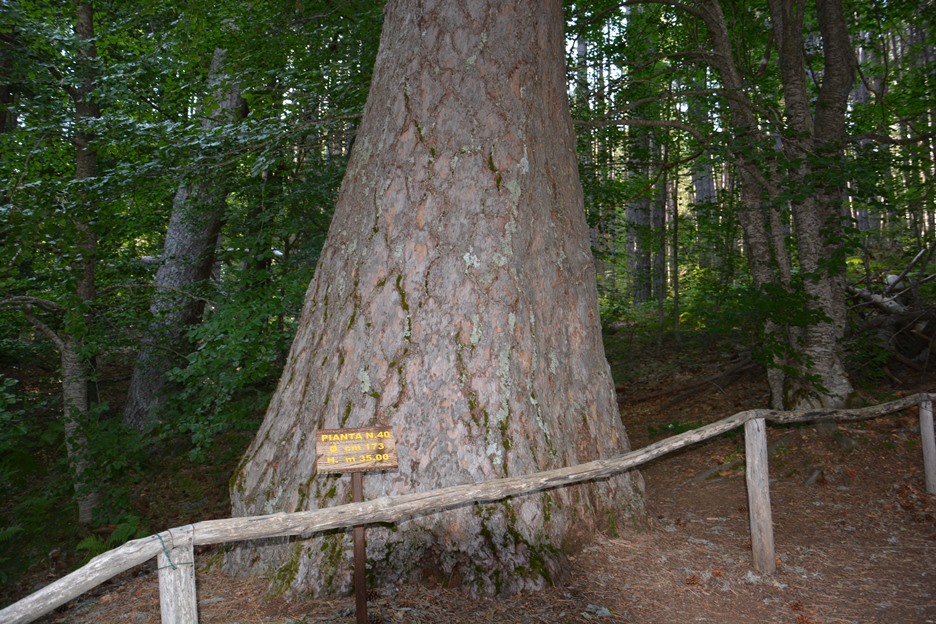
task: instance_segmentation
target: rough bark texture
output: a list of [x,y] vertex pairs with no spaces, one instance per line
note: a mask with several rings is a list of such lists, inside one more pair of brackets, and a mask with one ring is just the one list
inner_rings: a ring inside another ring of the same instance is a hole
[[[154,294],[149,308],[154,319],[142,341],[143,345],[136,360],[123,417],[124,424],[137,429],[145,429],[154,423],[168,372],[188,350],[185,335],[188,328],[200,318],[203,307],[202,300],[192,292],[193,287],[210,276],[216,247],[224,213],[226,193],[222,173],[215,178],[192,184],[182,185],[176,193],[164,244],[161,264],[154,278]],[[216,90],[214,101],[210,100],[211,108],[203,111],[202,129],[208,130],[235,120],[244,107],[238,86],[226,84],[222,68],[225,51],[218,48],[214,53],[209,72],[209,84]]]
[[[261,428],[231,483],[235,516],[325,507],[350,501],[350,477],[315,475],[314,440],[316,429],[388,424],[395,429],[400,470],[366,475],[365,497],[410,493],[569,465],[616,454],[628,449],[600,336],[594,268],[590,253],[563,69],[563,22],[560,2],[477,0],[454,3],[402,0],[389,2],[372,87],[334,217],[283,377]],[[602,529],[615,531],[643,522],[640,477],[625,475],[594,483],[446,512],[367,531],[371,582],[434,581],[487,594],[540,588],[561,574],[563,555]],[[229,570],[269,573],[276,589],[336,593],[350,588],[350,541],[346,532],[305,541],[251,546],[234,551],[226,560]]]

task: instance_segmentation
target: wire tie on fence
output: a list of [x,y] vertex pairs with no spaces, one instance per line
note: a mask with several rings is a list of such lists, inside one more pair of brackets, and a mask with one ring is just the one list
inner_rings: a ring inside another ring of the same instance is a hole
[[[176,570],[178,566],[185,565],[194,565],[194,561],[190,562],[181,562],[177,563],[173,562],[169,551],[160,533],[155,534],[161,543],[163,552],[169,564],[166,566],[158,566],[158,569],[170,568]],[[174,540],[170,529],[168,531],[172,544],[173,549],[174,547]]]

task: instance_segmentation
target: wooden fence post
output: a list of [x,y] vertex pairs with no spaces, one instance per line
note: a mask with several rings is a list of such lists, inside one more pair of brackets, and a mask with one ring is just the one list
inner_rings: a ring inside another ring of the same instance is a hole
[[746,469],[746,477],[749,507],[751,538],[754,566],[757,571],[766,574],[775,573],[776,566],[769,487],[768,460],[768,451],[765,420],[761,418],[749,419],[744,423],[745,435]]
[[936,434],[934,434],[934,421],[932,407],[932,401],[926,400],[920,403],[919,414],[922,447],[923,451],[925,480],[926,490],[928,494],[936,496]]
[[198,623],[193,546],[286,537],[357,525],[400,521],[404,518],[438,512],[465,504],[479,504],[616,475],[674,451],[718,436],[744,423],[747,460],[747,479],[755,569],[766,574],[776,570],[769,492],[767,440],[765,417],[779,423],[809,422],[820,416],[852,421],[878,417],[919,405],[928,493],[936,495],[936,445],[934,441],[932,402],[936,394],[918,393],[879,406],[849,410],[823,410],[803,412],[783,412],[762,409],[745,411],[616,457],[536,473],[378,499],[373,501],[302,512],[210,520],[134,540],[93,558],[89,563],[13,604],[0,608],[0,621],[4,624],[27,624],[120,573],[158,557],[163,623]]
[[162,543],[162,551],[157,556],[157,562],[160,594],[161,624],[198,624],[194,558],[194,527],[189,525],[158,534]]

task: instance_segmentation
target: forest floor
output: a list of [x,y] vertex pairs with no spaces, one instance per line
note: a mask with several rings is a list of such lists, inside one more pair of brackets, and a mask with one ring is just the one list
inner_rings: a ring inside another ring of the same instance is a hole
[[[581,623],[656,623],[707,622],[725,624],[761,622],[799,624],[936,622],[936,499],[925,494],[917,414],[907,413],[818,432],[815,426],[769,426],[771,492],[778,570],[771,576],[757,574],[752,567],[743,459],[743,434],[728,434],[656,460],[643,468],[649,524],[647,530],[614,538],[596,536],[595,543],[571,559],[566,580],[545,592],[492,599],[473,599],[457,591],[433,587],[405,587],[373,592],[369,603],[370,621],[376,624]],[[767,406],[764,372],[715,349],[682,358],[669,349],[641,355],[639,371],[615,359],[615,349],[608,349],[619,384],[621,411],[633,448],[746,409]],[[229,578],[210,565],[216,551],[204,550],[198,575],[200,615],[202,624],[350,624],[356,622],[352,597],[333,601],[269,598],[264,580]],[[59,624],[154,624],[160,621],[158,585],[154,569],[141,570],[121,575],[41,621]],[[901,383],[874,389],[881,401],[902,394],[936,389],[936,375],[904,372]],[[188,521],[223,515],[226,491],[219,480],[219,491],[187,511]]]

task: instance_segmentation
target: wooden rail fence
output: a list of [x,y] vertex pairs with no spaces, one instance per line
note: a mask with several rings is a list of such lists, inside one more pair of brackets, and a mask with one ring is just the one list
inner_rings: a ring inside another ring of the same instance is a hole
[[743,426],[745,431],[746,475],[754,568],[763,574],[776,571],[768,478],[766,422],[793,423],[827,420],[842,422],[863,420],[891,414],[918,404],[927,494],[936,496],[936,438],[934,434],[932,402],[936,394],[920,393],[877,406],[848,410],[817,410],[790,412],[759,409],[745,411],[616,457],[533,474],[367,501],[311,511],[202,521],[131,541],[92,559],[84,566],[0,611],[0,624],[22,624],[29,623],[122,572],[150,560],[157,558],[162,624],[197,624],[197,602],[195,584],[194,546],[239,541],[313,534],[320,531],[371,523],[394,522],[463,505],[488,502],[610,476],[627,471],[666,454]]

